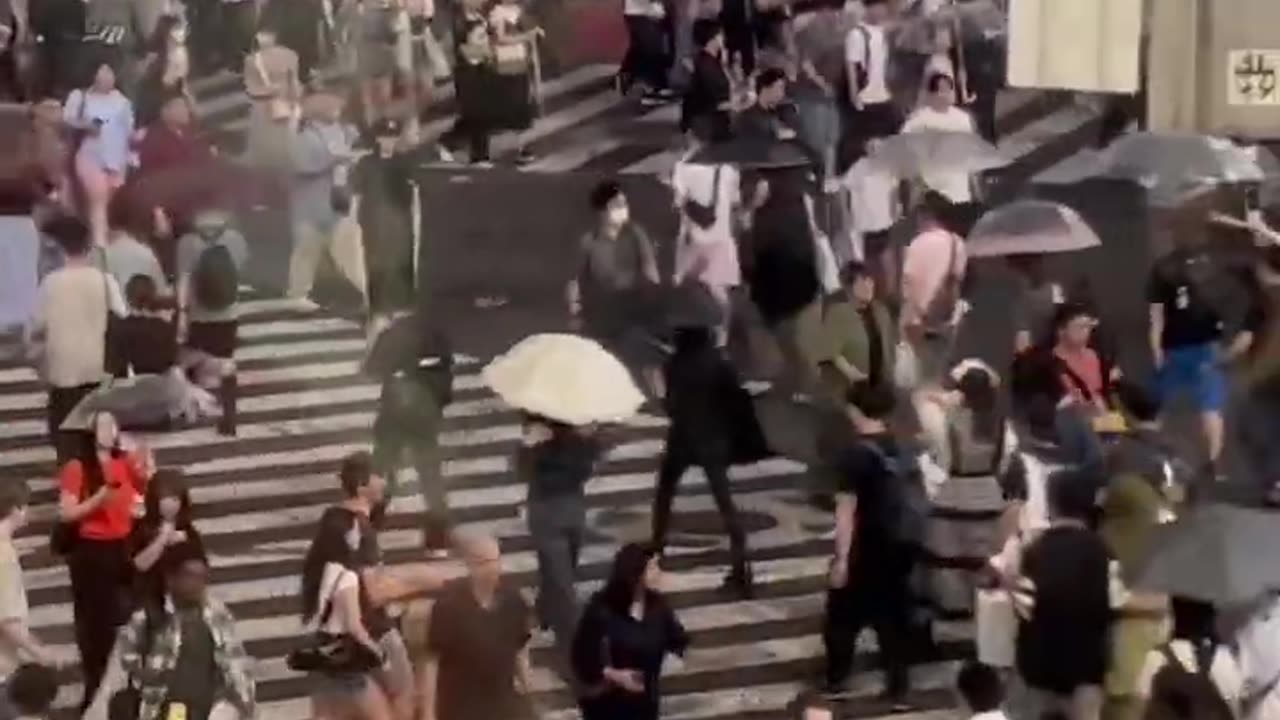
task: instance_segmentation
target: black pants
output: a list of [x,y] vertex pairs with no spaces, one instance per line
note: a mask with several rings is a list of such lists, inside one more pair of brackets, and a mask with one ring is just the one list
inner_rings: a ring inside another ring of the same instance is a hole
[[245,58],[252,51],[257,22],[256,3],[248,0],[233,3],[221,2],[218,17],[221,33],[216,34],[222,41],[220,60],[223,66],[234,71],[239,71]]
[[880,651],[880,661],[886,676],[886,692],[893,699],[903,698],[909,690],[909,675],[911,632],[911,597],[909,581],[913,562],[905,556],[896,561],[872,568],[852,569],[848,581],[843,588],[828,591],[823,633],[826,656],[826,681],[832,685],[839,685],[849,677],[853,669],[857,638],[868,625],[875,630]]
[[669,523],[672,503],[680,481],[687,470],[694,466],[702,467],[715,502],[726,527],[730,543],[731,564],[735,573],[745,574],[747,560],[745,535],[730,493],[727,462],[698,458],[678,450],[673,452],[669,447],[662,460],[659,472],[652,514],[653,544],[659,548],[664,547]]
[[661,89],[667,86],[671,62],[670,44],[667,29],[668,25],[665,21],[649,17],[628,15],[624,17],[629,37],[629,45],[621,66],[626,86],[635,81],[642,82],[651,89]]
[[85,694],[82,709],[90,704],[104,673],[116,639],[117,629],[126,622],[132,605],[131,590],[132,569],[125,540],[103,541],[79,539],[68,560],[72,594],[75,638],[81,661]]
[[79,431],[64,431],[60,429],[61,424],[80,402],[97,387],[96,383],[63,388],[55,387],[49,388],[47,407],[47,424],[50,441],[55,451],[57,465],[60,467],[78,454],[84,433]]
[[998,140],[996,101],[998,89],[994,88],[980,88],[975,91],[974,99],[969,108],[974,120],[979,135],[994,145]]

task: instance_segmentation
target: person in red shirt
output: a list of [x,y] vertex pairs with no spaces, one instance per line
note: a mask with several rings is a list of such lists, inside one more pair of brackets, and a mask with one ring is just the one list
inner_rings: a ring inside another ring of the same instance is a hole
[[84,446],[78,456],[64,465],[59,474],[59,519],[72,535],[67,560],[70,571],[76,643],[81,657],[85,693],[82,710],[91,702],[104,672],[115,640],[117,628],[126,621],[133,606],[131,587],[132,568],[127,543],[134,521],[134,508],[141,500],[154,467],[152,456],[145,447],[139,446],[131,451],[124,450],[116,418],[102,411],[92,418]]
[[1076,402],[1089,409],[1102,413],[1108,411],[1106,374],[1100,356],[1090,345],[1091,334],[1098,321],[1081,305],[1069,303],[1060,306],[1055,317],[1055,343],[1053,351],[1058,365],[1060,380],[1064,389]]

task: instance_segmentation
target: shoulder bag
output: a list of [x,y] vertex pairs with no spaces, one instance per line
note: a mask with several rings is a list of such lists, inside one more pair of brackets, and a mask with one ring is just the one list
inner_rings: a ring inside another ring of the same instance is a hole
[[716,166],[713,172],[713,187],[710,202],[706,204],[701,203],[687,196],[682,205],[683,214],[694,224],[700,228],[707,229],[715,225],[717,219],[721,166]]
[[331,616],[337,587],[345,572],[353,572],[344,568],[343,572],[336,573],[328,592],[324,594],[324,606],[317,620],[317,630],[302,642],[300,646],[289,653],[286,658],[287,667],[298,672],[341,673],[365,673],[382,666],[382,659],[348,633],[336,634],[325,632],[324,628]]

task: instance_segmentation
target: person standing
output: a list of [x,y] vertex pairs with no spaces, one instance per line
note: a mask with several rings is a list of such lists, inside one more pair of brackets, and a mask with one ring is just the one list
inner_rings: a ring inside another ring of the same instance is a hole
[[623,18],[628,34],[628,47],[618,74],[619,91],[625,95],[629,93],[633,85],[638,84],[645,98],[659,98],[667,89],[668,76],[672,61],[669,38],[670,23],[668,19],[666,4],[661,0],[626,0],[623,5]]
[[692,30],[695,52],[692,61],[692,72],[681,103],[680,131],[686,134],[695,134],[707,143],[728,140],[731,134],[732,113],[738,109],[731,79],[725,65],[725,32],[717,20],[703,19],[695,22]]
[[531,672],[527,645],[530,638],[529,609],[519,591],[502,577],[502,559],[498,543],[488,536],[461,538],[458,545],[467,568],[467,576],[449,581],[440,592],[432,608],[427,634],[427,657],[420,674],[424,681],[421,689],[426,716],[444,720],[532,720],[535,716],[528,695],[531,689]]
[[823,333],[826,349],[822,362],[829,365],[834,374],[828,372],[825,377],[832,381],[833,395],[842,404],[847,392],[854,384],[865,381],[875,385],[893,382],[896,341],[896,329],[888,309],[877,297],[875,281],[869,269],[860,263],[850,262],[841,269],[842,298],[826,304],[823,315]]
[[158,118],[167,99],[175,94],[186,97],[190,103],[194,103],[189,90],[190,61],[187,46],[188,29],[183,21],[175,15],[164,15],[158,22],[155,31],[148,41],[147,55],[143,63],[143,73],[137,96],[137,122],[144,127],[149,126]]
[[134,525],[129,538],[129,543],[135,576],[135,595],[140,605],[150,603],[155,607],[164,606],[164,573],[175,555],[175,549],[183,544],[193,546],[203,554],[204,546],[201,536],[194,524],[189,490],[179,471],[161,468],[153,476],[144,496],[144,516]]
[[661,593],[662,572],[657,551],[635,543],[623,546],[615,556],[609,578],[602,590],[591,598],[574,638],[573,652],[575,676],[581,685],[579,705],[584,720],[658,720],[661,694],[660,679],[662,664],[668,654],[683,655],[691,640]]
[[538,61],[536,42],[544,34],[541,28],[536,26],[520,0],[501,0],[489,11],[489,26],[493,34],[494,70],[494,87],[493,130],[514,132],[517,137],[516,163],[521,166],[535,160],[524,141],[524,135],[533,125],[537,110],[536,94],[542,90],[536,87],[535,65]]
[[107,376],[107,359],[112,356],[108,334],[109,316],[123,317],[128,312],[119,286],[110,275],[98,269],[91,259],[92,244],[87,227],[77,218],[62,216],[45,225],[45,232],[53,237],[65,254],[66,264],[45,277],[39,287],[35,311],[25,331],[25,344],[36,357],[38,374],[48,386],[47,427],[59,467],[78,453],[80,441],[76,434],[60,428],[71,411]]
[[712,331],[704,327],[686,327],[675,330],[675,351],[666,365],[664,400],[670,423],[658,476],[652,514],[652,539],[655,550],[660,553],[665,545],[672,503],[682,477],[691,466],[702,467],[729,539],[730,571],[725,580],[726,588],[745,598],[753,596],[753,580],[747,556],[746,538],[731,494],[728,471],[731,464],[759,460],[766,454],[763,433],[756,420],[752,403],[732,365],[715,344]]
[[179,239],[177,251],[177,295],[180,317],[180,336],[185,334],[185,348],[215,359],[216,377],[200,378],[200,384],[208,389],[217,388],[222,409],[218,433],[233,437],[236,433],[238,384],[234,359],[238,341],[239,314],[238,299],[239,279],[249,256],[248,245],[239,231],[231,227],[229,215],[222,210],[205,210],[195,218],[194,231]]
[[341,206],[347,201],[350,167],[356,157],[353,146],[357,139],[357,131],[342,120],[342,99],[329,89],[313,87],[303,104],[303,119],[293,140],[293,159],[294,179],[290,208],[293,224],[294,245],[290,258],[287,296],[304,300],[310,293],[321,256],[327,252],[346,281],[360,293],[362,301],[367,302],[365,258],[358,234],[342,231],[341,225],[348,209]]
[[456,127],[467,139],[469,146],[469,162],[474,166],[482,168],[491,167],[490,140],[493,133],[493,99],[495,51],[492,32],[483,0],[462,0],[461,12],[454,15],[455,61],[454,79],[459,109],[459,123]]
[[860,382],[849,393],[848,417],[860,439],[837,460],[840,484],[836,496],[834,556],[831,563],[823,635],[826,658],[825,680],[827,693],[840,695],[852,670],[857,638],[868,624],[875,629],[886,680],[885,693],[894,712],[909,710],[911,603],[910,581],[918,553],[899,525],[906,521],[908,482],[915,482],[903,468],[910,462],[885,423],[895,408],[892,388]]
[[[904,123],[902,133],[933,132],[974,134],[973,120],[969,113],[955,105],[956,90],[954,76],[939,72],[935,72],[926,79],[922,104],[914,110]],[[956,206],[972,203],[971,176],[963,171],[936,169],[923,179],[926,186],[940,193]]]
[[235,620],[226,607],[207,593],[210,566],[202,548],[190,542],[177,545],[164,561],[164,604],[139,608],[121,630],[118,650],[122,669],[140,685],[138,720],[159,720],[176,716],[196,720],[226,717],[229,709],[241,720],[256,717],[256,688],[251,672],[252,663],[235,631]]
[[82,208],[96,247],[106,246],[109,232],[108,209],[111,201],[124,182],[129,163],[131,138],[134,130],[134,113],[132,103],[117,88],[117,72],[109,65],[104,63],[96,66],[92,81],[88,86],[71,92],[63,108],[63,121],[83,135],[74,156],[73,195],[76,205]]
[[414,208],[418,200],[418,187],[413,178],[413,156],[397,152],[402,130],[401,123],[383,118],[373,129],[376,145],[375,151],[361,158],[352,171],[350,182],[352,213],[359,223],[364,248],[369,310],[374,327],[385,322],[394,312],[414,308],[417,303],[417,248],[418,229],[414,224]]
[[251,100],[246,155],[254,166],[266,170],[283,173],[291,166],[289,140],[293,133],[297,104],[301,98],[302,88],[298,54],[293,50],[278,43],[276,30],[270,25],[263,24],[255,34],[256,50],[245,57],[242,73],[247,94]]
[[697,282],[708,289],[722,311],[726,332],[732,313],[731,293],[743,282],[736,239],[734,235],[734,221],[742,203],[740,173],[734,165],[715,166],[696,164],[688,161],[704,145],[691,133],[690,149],[684,159],[676,164],[672,178],[673,199],[681,217],[676,246],[673,284],[677,286]]
[[142,446],[131,452],[124,450],[117,422],[110,413],[98,413],[91,418],[90,433],[79,456],[62,467],[59,474],[59,522],[64,524],[66,558],[70,571],[75,635],[84,677],[84,696],[80,710],[89,707],[104,673],[115,639],[116,629],[127,620],[132,606],[132,570],[127,543],[133,524],[133,507],[141,501],[154,468],[154,458]]

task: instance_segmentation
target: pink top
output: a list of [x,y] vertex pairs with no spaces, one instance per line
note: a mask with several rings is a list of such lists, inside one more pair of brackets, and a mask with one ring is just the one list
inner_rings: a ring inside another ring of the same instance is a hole
[[944,280],[953,272],[963,275],[967,264],[967,257],[963,240],[958,236],[943,229],[929,229],[917,235],[907,247],[904,254],[903,265],[904,325],[917,324],[933,298],[942,287]]
[[1059,346],[1054,349],[1055,354],[1075,376],[1082,382],[1089,392],[1088,399],[1075,380],[1066,372],[1061,373],[1060,378],[1064,388],[1075,400],[1082,403],[1100,405],[1105,403],[1104,392],[1104,383],[1102,365],[1099,357],[1093,349],[1086,347],[1077,350]]

